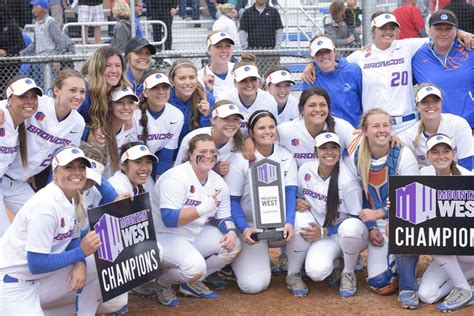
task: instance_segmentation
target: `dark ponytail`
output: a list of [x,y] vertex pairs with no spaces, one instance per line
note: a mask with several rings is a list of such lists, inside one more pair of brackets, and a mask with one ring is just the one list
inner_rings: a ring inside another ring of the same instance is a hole
[[339,160],[335,166],[334,166],[330,176],[330,180],[328,188],[326,207],[326,215],[324,225],[324,227],[328,227],[334,223],[338,216],[339,210],[339,194],[338,181],[340,166],[340,162]]

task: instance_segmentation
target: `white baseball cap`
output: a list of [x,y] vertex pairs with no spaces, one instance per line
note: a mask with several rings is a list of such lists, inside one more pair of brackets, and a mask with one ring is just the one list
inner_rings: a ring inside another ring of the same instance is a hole
[[453,149],[453,144],[451,138],[450,139],[447,135],[441,134],[435,134],[428,139],[426,143],[426,150],[429,151],[435,146],[441,143],[447,144],[449,146]]
[[429,85],[420,89],[416,94],[416,101],[417,103],[422,101],[423,99],[429,95],[435,95],[442,99],[442,94],[440,90],[436,87],[431,85]]
[[55,170],[57,166],[65,166],[71,162],[76,159],[83,159],[86,164],[87,167],[91,167],[91,164],[88,158],[87,158],[82,150],[73,146],[69,146],[62,149],[61,149],[57,152],[56,153],[52,159],[52,170]]
[[134,97],[135,101],[138,102],[140,101],[131,88],[127,87],[122,87],[124,88],[117,88],[111,92],[111,101],[117,101],[126,96],[130,96]]
[[168,84],[171,88],[172,86],[172,85],[169,80],[168,76],[164,75],[166,74],[159,73],[155,73],[147,77],[144,81],[144,88],[146,89],[150,89],[158,85],[159,84],[163,83]]
[[239,82],[249,77],[255,77],[261,80],[261,76],[259,75],[257,67],[254,65],[245,65],[238,68],[233,71],[234,78],[236,82]]
[[372,20],[371,23],[371,28],[373,27],[377,27],[379,28],[383,26],[388,23],[395,23],[399,28],[400,26],[400,25],[394,15],[390,13],[386,13],[379,15]]
[[236,115],[237,115],[242,119],[244,119],[244,117],[240,112],[237,106],[233,104],[224,104],[212,110],[212,118],[218,117],[221,118],[225,118],[235,114]]
[[227,32],[221,31],[213,34],[208,38],[207,43],[208,47],[212,46],[210,45],[215,45],[221,41],[226,39],[230,41],[234,45],[235,43],[231,36]]
[[288,81],[294,84],[295,84],[295,82],[292,78],[290,73],[286,70],[278,70],[271,73],[271,74],[267,76],[266,81],[267,86],[269,83],[276,84],[283,82]]
[[99,185],[101,185],[101,179],[102,173],[105,168],[106,167],[102,164],[90,158],[88,158],[90,162],[91,166],[86,168],[86,176],[87,178],[92,180],[98,184]]
[[37,86],[34,80],[29,78],[23,78],[18,80],[17,80],[8,86],[6,93],[7,98],[8,98],[12,95],[20,96],[21,95],[32,89],[38,90],[37,91],[39,96],[43,96],[43,92],[41,88]]
[[330,38],[322,36],[317,38],[311,43],[310,48],[311,56],[314,57],[319,50],[323,49],[327,49],[332,51],[336,50],[334,44]]
[[158,162],[158,157],[153,154],[152,154],[147,146],[142,144],[140,144],[132,147],[126,150],[121,156],[121,163],[123,163],[127,160],[136,160],[143,157],[148,156],[150,156],[154,162]]
[[315,137],[315,146],[318,147],[319,147],[327,143],[332,142],[338,144],[340,147],[340,143],[338,135],[334,133],[330,132],[323,132],[325,133],[321,133]]

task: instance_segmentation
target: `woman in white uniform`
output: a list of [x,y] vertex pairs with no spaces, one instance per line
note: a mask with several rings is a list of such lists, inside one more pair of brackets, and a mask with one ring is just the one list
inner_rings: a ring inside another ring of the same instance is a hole
[[474,154],[472,140],[472,131],[468,123],[464,118],[448,113],[442,113],[442,91],[435,85],[431,83],[423,83],[417,87],[416,98],[416,107],[421,119],[418,123],[399,134],[400,139],[414,152],[420,167],[428,166],[431,163],[426,158],[427,151],[425,146],[427,138],[440,132],[447,135],[453,140],[455,157],[459,165],[469,170],[472,170],[473,163],[472,159]]
[[81,241],[77,222],[85,217],[82,207],[76,203],[79,192],[86,182],[86,168],[90,163],[79,148],[70,146],[58,151],[53,158],[52,165],[54,181],[39,191],[21,208],[12,224],[0,241],[0,308],[0,314],[5,315],[30,314],[43,315],[42,305],[53,302],[63,297],[68,292],[82,289],[82,293],[78,298],[76,309],[77,315],[90,315],[95,314],[100,297],[99,282],[89,270],[96,270],[91,256],[101,245],[98,235],[94,232],[89,232]]
[[[368,233],[358,218],[358,213],[362,208],[362,190],[359,180],[340,162],[341,148],[338,135],[331,132],[323,131],[315,137],[315,160],[304,164],[298,169],[298,183],[299,195],[304,197],[307,206],[306,210],[296,213],[295,226],[295,241],[288,246],[287,253],[294,252],[293,257],[297,259],[296,268],[300,269],[304,261],[306,273],[313,281],[320,281],[326,279],[332,284],[331,279],[339,279],[334,273],[340,274],[340,296],[344,298],[354,296],[356,292],[356,279],[354,271],[358,255],[367,247]],[[339,258],[343,257],[343,264]],[[289,278],[291,265],[289,265]]]
[[158,298],[161,303],[168,306],[178,306],[180,302],[171,286],[180,282],[179,291],[184,294],[200,298],[216,298],[217,294],[207,288],[201,280],[230,263],[239,253],[241,248],[240,241],[236,236],[235,225],[231,217],[229,189],[225,182],[213,169],[217,161],[217,150],[215,142],[209,134],[198,134],[189,141],[188,161],[173,168],[163,174],[158,180],[154,188],[152,202],[157,239],[164,249],[163,263],[164,273],[158,278],[157,283],[160,288]]
[[[438,305],[438,309],[443,312],[450,312],[467,306],[473,299],[473,292],[468,280],[474,278],[474,256],[464,256],[432,255],[433,260],[423,275],[418,291],[419,298],[423,302],[432,304],[445,297],[444,301]],[[451,138],[444,134],[435,134],[428,139],[426,143],[427,153],[427,158],[432,164],[425,167],[420,170],[420,174],[430,176],[472,175],[472,173],[455,162],[454,144]]]
[[[256,242],[250,236],[257,231],[253,225],[250,187],[248,172],[253,162],[245,159],[241,153],[235,153],[230,159],[230,170],[225,179],[229,185],[232,204],[232,215],[241,234],[241,238],[244,243],[241,253],[232,264],[232,268],[235,274],[239,288],[245,293],[254,294],[264,291],[269,285],[271,277],[269,249],[269,243],[265,240]],[[267,111],[260,110],[251,115],[249,119],[248,131],[255,144],[256,161],[266,158],[280,163],[285,196],[286,222],[283,228],[283,236],[286,243],[291,243],[294,234],[293,229],[296,205],[297,175],[297,165],[290,152],[276,142],[277,134],[276,127],[277,123],[274,115]],[[289,254],[289,265],[293,257]],[[301,275],[295,275],[294,278],[301,278]]]

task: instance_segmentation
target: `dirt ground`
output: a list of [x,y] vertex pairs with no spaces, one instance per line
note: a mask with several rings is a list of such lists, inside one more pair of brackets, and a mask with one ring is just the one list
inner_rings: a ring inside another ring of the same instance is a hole
[[[141,298],[133,295],[129,295],[129,315],[235,315],[239,314],[246,315],[312,315],[320,313],[330,315],[425,315],[430,314],[441,315],[436,308],[436,304],[431,305],[423,304],[415,311],[408,311],[400,309],[396,295],[383,297],[369,291],[366,280],[367,273],[366,270],[357,274],[358,291],[355,297],[347,299],[339,298],[338,289],[330,288],[326,282],[307,282],[310,292],[307,297],[299,298],[290,294],[286,288],[284,276],[274,276],[268,289],[262,293],[255,295],[243,294],[238,288],[235,282],[230,282],[227,289],[219,291],[219,298],[212,300],[204,300],[179,296],[183,303],[178,308],[171,308],[163,306],[155,299]],[[472,306],[450,314],[455,315],[474,315],[474,307]],[[425,270],[430,261],[429,257],[422,257],[419,266],[419,274]],[[275,253],[272,249],[271,253],[275,258]]]

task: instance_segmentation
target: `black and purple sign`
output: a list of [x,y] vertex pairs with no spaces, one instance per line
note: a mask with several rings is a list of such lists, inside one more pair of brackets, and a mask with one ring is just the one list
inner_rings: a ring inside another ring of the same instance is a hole
[[468,176],[451,176],[447,177],[435,176],[391,176],[389,182],[390,202],[389,226],[389,251],[393,254],[459,255],[474,255],[474,177]]
[[138,286],[158,277],[161,267],[148,193],[135,196],[133,202],[129,199],[119,201],[104,205],[88,210],[90,229],[95,231],[99,235],[102,245],[95,254],[95,258],[103,301],[107,301]]

